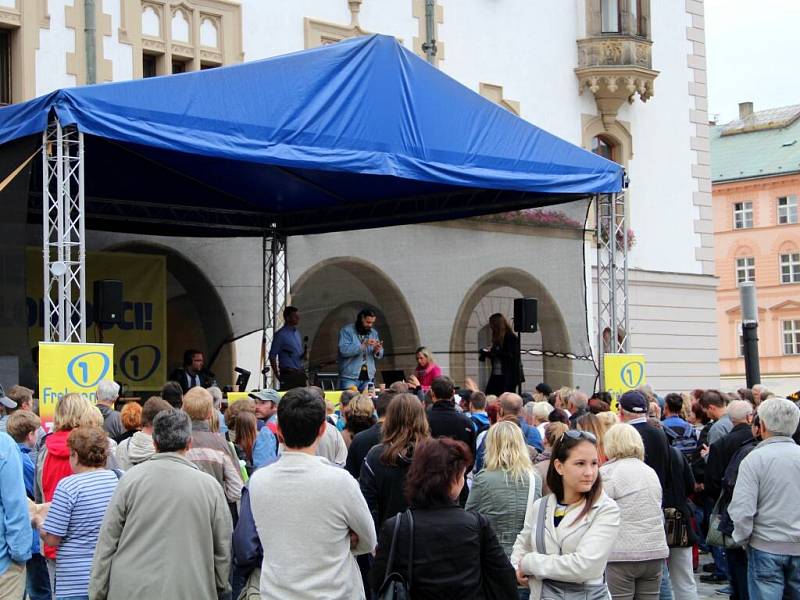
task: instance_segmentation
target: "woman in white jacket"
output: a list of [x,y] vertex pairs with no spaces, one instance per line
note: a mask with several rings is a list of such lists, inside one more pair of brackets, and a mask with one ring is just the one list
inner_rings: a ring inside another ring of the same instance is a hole
[[614,600],[658,600],[664,563],[669,554],[664,528],[662,508],[662,491],[656,471],[644,463],[644,448],[641,436],[632,425],[620,423],[610,428],[604,438],[604,447],[609,460],[600,469],[606,493],[617,502],[621,513],[620,533],[612,550],[606,572],[609,589]]
[[[523,528],[516,540],[511,557],[520,585],[529,585],[532,600],[541,599],[543,585],[586,589],[588,598],[600,597],[606,592],[604,575],[607,560],[618,534],[620,515],[617,504],[603,492],[595,436],[588,432],[571,430],[566,432],[553,448],[547,478],[548,485],[552,493],[533,503],[528,507]],[[544,529],[537,545],[537,530],[541,521],[539,511],[544,509]]]

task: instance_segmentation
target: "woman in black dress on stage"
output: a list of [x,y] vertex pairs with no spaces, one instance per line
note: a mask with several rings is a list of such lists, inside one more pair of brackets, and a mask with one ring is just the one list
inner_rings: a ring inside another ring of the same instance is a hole
[[479,360],[484,361],[488,359],[491,361],[491,374],[486,387],[486,394],[500,395],[505,392],[516,392],[518,387],[524,380],[520,355],[520,345],[518,336],[514,334],[507,318],[502,313],[494,313],[489,320],[489,324],[492,335],[492,341],[491,346],[480,350]]

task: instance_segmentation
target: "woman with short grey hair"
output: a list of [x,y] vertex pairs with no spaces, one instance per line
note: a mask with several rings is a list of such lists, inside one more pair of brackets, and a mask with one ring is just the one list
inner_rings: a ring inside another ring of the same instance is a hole
[[659,599],[660,589],[664,559],[670,555],[664,532],[662,508],[662,489],[657,475],[653,469],[644,463],[644,446],[640,433],[630,424],[619,423],[610,428],[604,436],[604,449],[608,460],[600,469],[606,494],[618,503],[621,515],[619,533],[608,561],[606,573],[609,590],[614,600]]

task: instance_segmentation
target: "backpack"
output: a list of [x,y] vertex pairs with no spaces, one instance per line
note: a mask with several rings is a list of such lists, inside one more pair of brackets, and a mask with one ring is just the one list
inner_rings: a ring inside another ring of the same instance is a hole
[[695,437],[693,428],[690,425],[682,429],[679,427],[664,426],[663,429],[671,446],[679,450],[690,462],[699,452],[699,446],[697,438]]

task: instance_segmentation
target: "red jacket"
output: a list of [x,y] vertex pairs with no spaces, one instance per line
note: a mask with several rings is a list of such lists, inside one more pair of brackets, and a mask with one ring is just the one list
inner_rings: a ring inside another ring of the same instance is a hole
[[[52,501],[58,482],[62,479],[73,474],[69,459],[70,452],[67,441],[70,431],[58,431],[47,436],[45,440],[45,446],[47,453],[44,459],[41,478],[42,484],[42,491],[44,502]],[[47,558],[56,559],[56,547],[43,545],[43,553]]]

